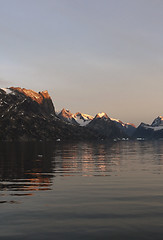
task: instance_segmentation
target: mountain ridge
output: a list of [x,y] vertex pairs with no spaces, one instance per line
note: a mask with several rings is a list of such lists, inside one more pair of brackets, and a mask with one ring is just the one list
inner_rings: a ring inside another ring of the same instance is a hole
[[94,116],[79,112],[72,114],[69,110],[63,109],[58,113],[56,111],[52,100],[47,90],[38,93],[32,90],[18,87],[12,87],[8,88],[0,88],[0,140],[48,140],[55,140],[59,139],[63,140],[68,139],[106,139],[110,140],[128,138],[134,139],[138,138],[147,139],[158,139],[163,138],[163,117],[159,116],[153,120],[151,124],[142,123],[137,127],[131,123],[125,123],[120,120],[110,117],[104,112],[99,112]]
[[[92,127],[86,127],[83,125],[88,125],[87,123],[93,120],[92,116],[78,112],[73,116],[77,124],[66,122],[57,115],[52,100],[47,91],[39,92],[38,93],[32,90],[18,87],[12,87],[10,88],[6,88],[0,89],[0,140],[11,141],[30,141],[37,140],[41,141],[62,140],[97,140],[102,138],[106,138],[110,140],[114,137],[117,138],[121,137],[120,133],[116,130],[119,128],[110,129],[111,135],[101,134],[96,128]],[[64,110],[65,116],[71,119],[72,113],[69,111]]]
[[[123,134],[129,137],[133,134],[136,128],[137,127],[133,124],[129,123],[124,123],[120,120],[112,118],[109,118],[108,115],[104,112],[100,112],[95,115],[95,117],[91,116],[92,115],[84,114],[79,112],[75,114],[72,114],[70,111],[63,108],[57,115],[58,115],[58,117],[65,121],[70,123],[78,125],[77,124],[81,126],[88,126],[89,123],[94,119],[101,119],[101,118],[106,120],[108,119],[114,122],[115,122],[116,126],[123,132],[125,133]],[[85,118],[84,123],[76,119],[77,114],[78,115],[86,117]]]

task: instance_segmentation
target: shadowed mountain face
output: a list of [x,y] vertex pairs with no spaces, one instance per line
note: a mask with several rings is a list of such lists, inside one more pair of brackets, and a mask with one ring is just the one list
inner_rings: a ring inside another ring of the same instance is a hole
[[117,127],[115,123],[108,117],[106,113],[98,113],[95,117],[86,127],[92,129],[101,135],[101,137],[105,139],[110,138],[110,139],[117,138],[118,135],[119,137],[120,138],[127,137],[119,127]]
[[122,131],[128,136],[131,137],[134,133],[136,129],[136,126],[134,124],[128,123],[124,123],[120,120],[111,118],[111,120],[115,122],[115,123],[121,130]]

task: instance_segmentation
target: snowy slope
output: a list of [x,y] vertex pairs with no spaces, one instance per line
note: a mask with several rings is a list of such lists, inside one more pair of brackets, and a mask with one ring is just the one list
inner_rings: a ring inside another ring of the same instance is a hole
[[154,120],[151,125],[143,123],[140,124],[140,127],[147,129],[152,129],[150,130],[156,131],[163,130],[163,117],[161,116],[159,116],[155,119]]
[[[151,126],[153,127],[160,127],[161,128],[162,127],[163,129],[163,117],[162,116],[158,116],[152,123]],[[156,128],[156,129],[157,129],[158,128]]]
[[102,112],[101,112],[97,114],[96,113],[95,119],[99,118],[100,120],[100,118],[105,119],[109,119],[108,115],[106,113]]
[[131,136],[135,130],[136,128],[136,126],[132,124],[128,123],[124,123],[120,120],[113,118],[109,118],[107,114],[104,112],[97,113],[95,117],[94,117],[90,115],[81,113],[82,112],[77,112],[76,114],[72,114],[69,110],[62,109],[62,111],[56,115],[61,118],[61,119],[72,124],[83,126],[87,126],[92,121],[95,119],[102,119],[106,121],[108,120],[114,122],[118,128],[123,131],[123,132],[129,136]]
[[70,123],[82,126],[86,126],[93,118],[93,116],[86,114],[85,114],[78,112],[76,114],[72,114],[69,110],[64,109],[63,108],[61,112],[57,114],[59,118],[60,118]]
[[163,117],[161,116],[159,116],[155,119],[154,120],[151,125],[143,123],[140,124],[136,130],[135,134],[134,132],[134,137],[140,138],[139,137],[147,139],[162,139],[163,137]]
[[75,114],[74,113],[73,117],[77,123],[81,126],[86,126],[92,119],[93,121],[93,116],[86,114],[84,114],[79,112]]

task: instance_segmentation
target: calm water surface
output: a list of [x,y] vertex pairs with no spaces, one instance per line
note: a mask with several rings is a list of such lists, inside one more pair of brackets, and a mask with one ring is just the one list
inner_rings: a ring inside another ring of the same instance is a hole
[[139,142],[129,141],[110,143],[106,142],[98,143],[22,143],[0,143],[0,239],[23,239],[38,240],[48,239],[65,240],[82,239],[86,240],[97,239],[118,239],[120,240],[163,239],[163,141]]

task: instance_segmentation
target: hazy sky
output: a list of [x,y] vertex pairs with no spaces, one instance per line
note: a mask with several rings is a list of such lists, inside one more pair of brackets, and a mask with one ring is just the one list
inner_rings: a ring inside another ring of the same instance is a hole
[[104,111],[111,117],[118,118],[125,122],[131,122],[138,124],[142,121],[147,123],[151,123],[153,119],[159,115],[163,115],[163,0],[0,0],[0,87],[18,86],[32,89],[36,91],[48,90],[53,100],[56,109],[59,110],[64,107],[71,110],[74,113],[78,111],[94,115],[99,112]]

